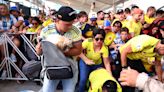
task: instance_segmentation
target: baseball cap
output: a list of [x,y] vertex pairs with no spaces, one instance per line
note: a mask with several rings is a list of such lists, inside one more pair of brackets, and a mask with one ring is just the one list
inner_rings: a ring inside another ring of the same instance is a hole
[[92,21],[96,21],[97,19],[97,13],[95,12],[90,12],[89,15],[89,19]]
[[56,17],[61,20],[69,22],[74,20],[75,19],[76,19],[77,14],[75,10],[68,6],[62,6],[56,13]]
[[104,29],[111,29],[111,24],[109,20],[104,20]]
[[15,11],[20,12],[17,6],[13,6],[11,7],[10,8],[10,12],[13,11]]
[[119,11],[118,9],[116,13],[118,14],[122,14],[124,12],[123,9],[119,9]]

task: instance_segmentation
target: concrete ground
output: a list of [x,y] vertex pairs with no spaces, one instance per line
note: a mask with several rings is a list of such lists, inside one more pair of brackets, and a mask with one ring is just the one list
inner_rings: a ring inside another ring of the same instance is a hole
[[41,88],[41,86],[40,85],[36,85],[36,83],[34,82],[25,81],[23,84],[19,84],[15,81],[4,80],[0,80],[0,92],[20,92],[26,90],[30,90],[36,92],[38,92]]
[[[4,80],[0,80],[0,92],[37,92],[41,89],[41,85],[37,85],[35,82],[31,81],[26,81],[22,84],[19,84],[15,81]],[[59,91],[59,90],[56,92],[61,92],[63,91]],[[28,90],[30,91],[27,91]]]

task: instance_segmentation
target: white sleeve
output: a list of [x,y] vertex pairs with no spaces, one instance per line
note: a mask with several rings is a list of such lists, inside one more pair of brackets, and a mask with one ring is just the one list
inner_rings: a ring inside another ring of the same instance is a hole
[[144,73],[142,73],[138,75],[136,82],[136,87],[137,87],[145,92],[164,92],[164,84],[161,82],[152,78],[148,78],[150,77],[146,74]]
[[9,16],[13,19],[13,23],[16,24],[17,23],[17,19],[12,15]]

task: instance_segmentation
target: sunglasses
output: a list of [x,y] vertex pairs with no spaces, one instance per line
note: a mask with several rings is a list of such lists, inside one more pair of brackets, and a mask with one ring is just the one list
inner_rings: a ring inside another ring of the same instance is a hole
[[38,23],[31,23],[34,25],[38,25]]
[[103,38],[95,38],[96,41],[100,41],[98,40],[102,41],[105,39]]

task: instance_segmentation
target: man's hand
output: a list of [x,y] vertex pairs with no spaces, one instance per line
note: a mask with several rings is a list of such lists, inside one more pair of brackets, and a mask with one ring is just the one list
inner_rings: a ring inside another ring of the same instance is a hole
[[88,65],[94,65],[95,63],[96,62],[92,62],[94,61],[89,59],[84,62]]
[[129,68],[128,69],[124,69],[121,71],[119,81],[122,83],[120,84],[124,86],[128,86],[135,87],[136,85],[136,81],[139,74],[137,71]]

